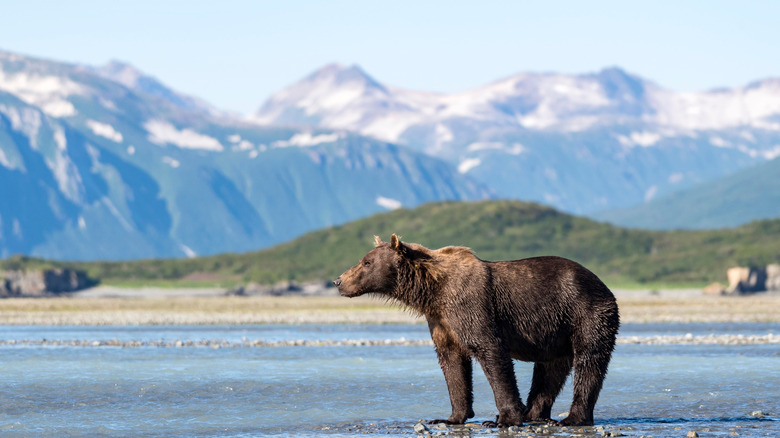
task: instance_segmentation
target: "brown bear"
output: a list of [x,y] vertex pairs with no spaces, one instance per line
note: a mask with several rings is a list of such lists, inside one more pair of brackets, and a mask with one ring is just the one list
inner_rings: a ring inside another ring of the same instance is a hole
[[[372,293],[389,297],[425,316],[446,381],[453,412],[447,420],[432,420],[431,423],[461,424],[473,416],[472,356],[480,363],[493,391],[498,413],[497,422],[487,421],[485,425],[503,427],[522,424],[523,420],[551,422],[551,407],[573,368],[573,401],[568,415],[559,425],[592,425],[594,409],[615,344],[619,323],[618,307],[614,295],[596,275],[576,262],[564,258],[548,256],[509,261],[481,261],[469,248],[449,246],[433,251],[417,244],[403,243],[394,233],[388,243],[375,236],[376,245],[361,261],[334,281],[341,295],[351,297]],[[513,359],[535,363],[527,407],[521,402],[513,367]]]

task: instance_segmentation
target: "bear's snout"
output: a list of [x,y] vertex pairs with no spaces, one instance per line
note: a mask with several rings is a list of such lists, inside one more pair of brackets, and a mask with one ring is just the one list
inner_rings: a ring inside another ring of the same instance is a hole
[[332,283],[337,287],[341,286],[342,282],[340,277],[339,277],[332,282]]

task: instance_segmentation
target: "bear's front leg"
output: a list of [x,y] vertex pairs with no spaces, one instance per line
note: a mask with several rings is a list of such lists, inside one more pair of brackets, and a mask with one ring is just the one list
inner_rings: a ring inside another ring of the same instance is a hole
[[452,410],[450,417],[446,420],[433,420],[428,423],[463,424],[468,419],[474,416],[473,407],[473,402],[472,363],[470,357],[459,354],[455,352],[444,352],[439,354],[440,364],[444,374],[448,389]]
[[511,357],[506,349],[497,346],[492,348],[486,348],[477,352],[477,358],[480,363],[493,391],[498,413],[496,422],[488,421],[482,424],[489,427],[498,427],[519,426],[523,424],[524,413],[526,409],[520,398],[515,376]]
[[452,409],[452,413],[447,420],[439,419],[428,421],[429,424],[443,423],[448,424],[463,424],[468,419],[474,416],[473,405],[473,397],[472,364],[470,356],[462,350],[450,331],[446,329],[445,325],[429,321],[429,325],[439,361],[447,386]]

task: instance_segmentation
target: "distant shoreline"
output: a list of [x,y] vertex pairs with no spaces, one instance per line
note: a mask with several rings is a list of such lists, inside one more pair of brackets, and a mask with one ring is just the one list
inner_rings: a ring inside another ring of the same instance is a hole
[[[254,324],[391,324],[411,324],[424,323],[424,319],[378,298],[364,297],[349,299],[337,296],[225,296],[225,289],[178,289],[156,288],[127,289],[108,286],[100,286],[63,297],[49,298],[16,298],[0,300],[0,325],[231,325]],[[667,290],[616,290],[622,323],[745,322],[780,322],[780,293],[763,293],[737,297],[707,296],[697,289],[671,289]]]

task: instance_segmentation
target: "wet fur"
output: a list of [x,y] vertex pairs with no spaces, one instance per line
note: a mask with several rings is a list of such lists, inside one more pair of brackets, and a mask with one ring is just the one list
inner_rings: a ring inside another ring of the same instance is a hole
[[[550,421],[551,408],[567,377],[574,368],[574,397],[568,417],[560,423],[566,425],[593,425],[593,412],[609,363],[619,325],[618,308],[613,294],[593,273],[575,262],[559,257],[540,257],[511,261],[492,262],[480,260],[467,247],[450,247],[432,250],[416,244],[403,243],[394,234],[388,243],[376,237],[376,247],[335,281],[342,295],[352,297],[369,293],[378,294],[399,302],[425,316],[447,384],[453,412],[448,419],[432,421],[459,424],[473,416],[472,356],[481,365],[493,390],[498,413],[497,425],[520,425],[524,421]],[[512,359],[535,362],[527,408],[521,401],[514,373]]]

